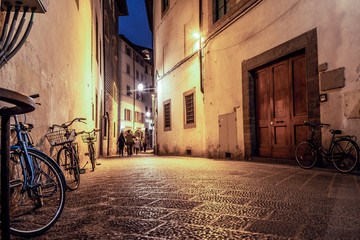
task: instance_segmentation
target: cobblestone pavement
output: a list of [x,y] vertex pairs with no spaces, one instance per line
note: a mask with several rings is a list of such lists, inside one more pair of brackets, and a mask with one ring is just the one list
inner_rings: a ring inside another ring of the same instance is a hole
[[81,176],[81,186],[77,191],[67,192],[67,201],[61,219],[44,235],[37,239],[360,239],[360,175],[344,174],[328,170],[304,170],[296,166],[268,164],[180,157],[161,157],[150,155],[141,155],[137,157],[129,157],[100,159],[101,165],[93,172],[89,171]]

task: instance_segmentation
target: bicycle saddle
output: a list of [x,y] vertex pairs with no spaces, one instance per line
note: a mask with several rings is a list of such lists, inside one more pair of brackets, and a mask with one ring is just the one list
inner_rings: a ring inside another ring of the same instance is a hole
[[330,129],[330,132],[335,135],[336,134],[342,134],[342,132],[343,131],[339,130]]

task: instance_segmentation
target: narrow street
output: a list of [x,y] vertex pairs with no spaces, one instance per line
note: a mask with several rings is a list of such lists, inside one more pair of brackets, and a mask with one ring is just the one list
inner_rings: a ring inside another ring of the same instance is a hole
[[99,159],[100,164],[94,172],[89,171],[82,175],[80,189],[67,193],[67,202],[60,220],[44,235],[35,239],[311,239],[358,239],[360,235],[360,176],[355,174],[342,174],[334,171],[318,169],[304,170],[296,166],[214,160],[199,158],[171,157],[160,157],[149,154],[144,154],[134,157],[113,158]]

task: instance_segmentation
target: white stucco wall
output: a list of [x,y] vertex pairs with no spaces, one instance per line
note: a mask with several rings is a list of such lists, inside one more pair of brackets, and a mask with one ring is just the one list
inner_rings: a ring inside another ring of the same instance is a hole
[[[98,95],[98,112],[100,110],[103,88],[101,77],[95,55],[96,48],[95,41],[95,14],[99,15],[98,19],[99,33],[102,33],[101,6],[91,1],[80,1],[79,9],[75,1],[69,0],[55,1],[47,0],[47,13],[35,15],[33,28],[25,44],[20,50],[0,71],[0,77],[1,87],[10,89],[28,95],[39,93],[41,98],[35,100],[41,103],[34,112],[27,114],[27,120],[35,125],[32,135],[38,147],[47,151],[49,147],[47,141],[43,138],[49,126],[53,124],[60,124],[78,117],[84,117],[88,120],[86,125],[76,124],[72,127],[79,131],[84,130],[91,131],[95,126],[95,121],[92,114],[92,109],[96,99],[96,91]],[[81,137],[78,138],[81,155],[87,151],[87,146],[81,142]]]
[[[360,102],[359,65],[360,47],[356,43],[360,42],[360,28],[358,23],[360,19],[358,12],[360,2],[355,0],[350,1],[328,0],[313,1],[309,0],[280,0],[276,1],[264,0],[257,6],[235,22],[228,28],[211,40],[206,48],[206,74],[206,91],[205,95],[206,103],[206,123],[207,145],[216,145],[218,138],[218,131],[208,131],[217,128],[216,117],[221,114],[233,111],[234,106],[242,106],[242,85],[241,62],[246,59],[256,56],[304,33],[316,28],[318,37],[318,58],[319,64],[327,62],[330,70],[345,66],[345,87],[320,93],[328,93],[328,102],[321,103],[321,121],[330,124],[332,128],[342,129],[345,134],[354,134],[360,137],[359,119],[348,119],[344,113],[347,107],[344,101],[344,95],[351,91],[352,101]],[[240,149],[243,149],[242,107],[238,111],[238,138]],[[325,141],[329,136],[325,134]],[[359,111],[360,106],[355,104]]]
[[[186,56],[186,29],[199,29],[198,14],[198,1],[180,1],[170,1],[170,6],[165,14],[161,15],[159,2],[154,1],[154,34],[155,68],[158,87],[158,122],[157,127],[160,150],[166,145],[168,153],[177,153],[177,149],[185,149],[189,143],[196,147],[198,153],[215,155],[219,147],[219,133],[218,116],[236,111],[237,123],[237,151],[233,154],[241,156],[244,152],[244,146],[242,64],[244,60],[250,59],[276,47],[314,29],[317,34],[318,64],[327,63],[329,70],[345,67],[345,87],[319,92],[328,94],[328,101],[320,104],[320,121],[329,124],[335,129],[342,129],[344,134],[348,134],[360,136],[360,68],[360,45],[360,30],[358,10],[360,6],[360,1],[354,0],[263,0],[250,10],[243,14],[238,15],[230,24],[215,35],[213,35],[211,12],[209,6],[211,0],[203,2],[203,23],[201,31],[205,43],[203,72],[205,94],[197,92],[197,124],[191,133],[192,139],[187,136],[187,129],[183,129],[183,97],[182,93],[193,86],[199,89],[199,70],[195,68],[199,56],[195,56],[167,75],[163,76]],[[163,102],[171,98],[171,108],[172,130],[164,132],[163,119]],[[323,130],[323,142],[327,142],[329,138],[328,130]],[[321,78],[318,85],[321,90]],[[202,114],[198,109],[205,109]],[[230,18],[225,17],[229,23]]]

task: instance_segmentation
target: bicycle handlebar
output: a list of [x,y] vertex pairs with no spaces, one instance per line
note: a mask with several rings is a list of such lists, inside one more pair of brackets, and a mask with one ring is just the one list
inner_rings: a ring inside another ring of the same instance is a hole
[[331,125],[323,123],[318,123],[313,125],[305,121],[304,122],[304,126],[308,126],[312,128],[320,127],[329,126]]
[[85,123],[87,122],[83,122],[87,119],[85,118],[77,118],[73,119],[70,123],[67,124],[67,123],[60,124],[62,125],[54,124],[48,128],[50,129],[54,129],[56,127],[63,128],[67,128],[71,125],[76,121],[83,123],[87,124]]

